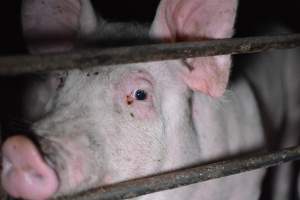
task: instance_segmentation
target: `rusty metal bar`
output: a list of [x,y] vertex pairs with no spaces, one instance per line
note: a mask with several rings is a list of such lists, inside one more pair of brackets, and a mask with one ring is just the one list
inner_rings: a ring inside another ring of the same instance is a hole
[[274,166],[286,162],[298,159],[300,159],[300,146],[278,151],[274,153],[265,153],[258,155],[253,155],[246,157],[224,161],[222,161],[211,164],[185,169],[145,178],[119,183],[112,186],[101,187],[77,194],[72,196],[58,198],[54,200],[114,200],[131,198],[155,192],[174,188],[208,180],[227,176],[252,170]]
[[288,35],[270,36],[253,37],[226,39],[211,40],[198,42],[187,42],[168,44],[156,44],[150,45],[125,47],[106,49],[83,50],[64,54],[57,54],[38,56],[9,56],[0,58],[0,75],[13,75],[34,72],[53,70],[69,69],[108,65],[142,62],[163,60],[185,58],[204,56],[209,56],[229,54],[234,54],[251,53],[263,51],[270,49],[292,48],[300,46],[300,34],[292,34]]

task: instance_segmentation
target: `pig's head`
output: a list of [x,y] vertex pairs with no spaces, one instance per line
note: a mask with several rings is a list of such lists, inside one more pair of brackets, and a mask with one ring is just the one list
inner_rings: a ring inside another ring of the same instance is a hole
[[[33,101],[38,108],[34,110],[34,118],[41,118],[32,125],[33,141],[23,136],[15,136],[7,139],[2,148],[4,157],[3,162],[2,183],[7,192],[15,197],[36,200],[72,193],[100,185],[113,183],[177,168],[192,164],[199,155],[193,155],[192,148],[197,148],[192,126],[191,105],[189,100],[193,91],[199,92],[206,96],[218,97],[223,94],[228,80],[230,64],[230,56],[215,57],[109,66],[90,69],[52,73],[42,87],[34,87],[37,100]],[[23,0],[23,17],[24,33],[28,41],[29,48],[32,53],[59,52],[72,49],[79,38],[86,38],[96,30],[96,20],[88,0],[70,0],[66,1],[52,0]],[[167,41],[202,40],[209,38],[231,37],[235,14],[236,0],[162,0],[150,32],[151,37]]]

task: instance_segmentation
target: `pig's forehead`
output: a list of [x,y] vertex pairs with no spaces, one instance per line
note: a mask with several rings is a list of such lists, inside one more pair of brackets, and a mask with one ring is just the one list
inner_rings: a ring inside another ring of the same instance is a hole
[[118,65],[108,66],[100,69],[104,69],[105,73],[109,73],[109,76],[114,79],[114,78],[117,79],[127,74],[133,73],[138,71],[152,76],[152,78],[158,81],[162,79],[164,80],[170,78],[170,79],[174,78],[177,73],[178,75],[178,71],[181,71],[183,67],[179,60],[171,60],[167,61],[147,62],[141,63],[137,63]]
[[167,61],[149,62],[141,63],[125,64],[121,65],[101,66],[86,69],[78,70],[72,70],[69,74],[70,78],[69,84],[73,87],[80,83],[90,84],[95,83],[100,83],[106,85],[118,82],[126,77],[131,78],[135,78],[135,76],[139,76],[144,75],[147,80],[148,78],[152,81],[160,84],[165,83],[174,83],[178,81],[178,73],[184,69],[180,61],[176,60],[171,60]]

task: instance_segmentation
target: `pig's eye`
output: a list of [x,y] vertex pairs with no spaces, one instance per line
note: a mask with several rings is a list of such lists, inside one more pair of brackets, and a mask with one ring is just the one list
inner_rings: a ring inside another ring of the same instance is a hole
[[134,96],[137,100],[142,101],[146,99],[147,99],[147,95],[146,91],[139,89],[140,90],[136,90],[134,94]]

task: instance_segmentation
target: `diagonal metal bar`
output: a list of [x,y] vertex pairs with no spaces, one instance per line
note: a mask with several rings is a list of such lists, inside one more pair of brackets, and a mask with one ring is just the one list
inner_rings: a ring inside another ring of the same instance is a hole
[[204,56],[209,56],[229,54],[234,54],[251,53],[263,51],[271,49],[294,48],[300,46],[300,34],[289,34],[291,35],[267,36],[226,39],[209,40],[198,42],[187,42],[168,44],[157,44],[141,46],[121,47],[117,48],[103,49],[84,50],[62,54],[41,55],[31,56],[25,55],[0,57],[0,75],[13,75],[34,72],[68,69],[92,67],[97,66],[142,62],[163,60],[185,58]]
[[115,200],[131,198],[155,192],[179,187],[195,183],[227,176],[252,170],[274,166],[286,162],[298,159],[300,159],[300,146],[289,148],[272,153],[266,153],[258,155],[253,155],[242,158],[218,162],[211,164],[176,171],[150,177],[119,183],[111,186],[101,187],[77,194],[72,196],[58,198],[54,200]]

